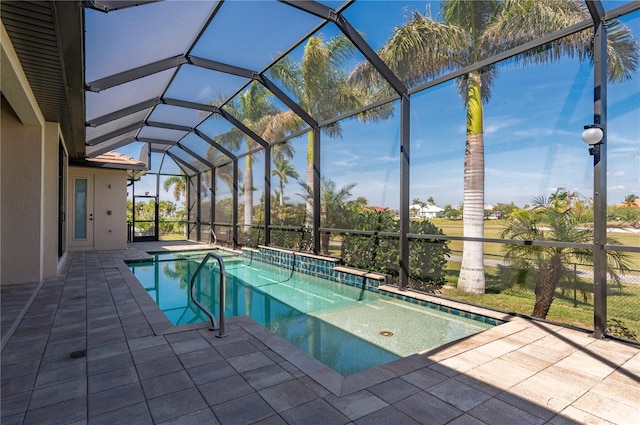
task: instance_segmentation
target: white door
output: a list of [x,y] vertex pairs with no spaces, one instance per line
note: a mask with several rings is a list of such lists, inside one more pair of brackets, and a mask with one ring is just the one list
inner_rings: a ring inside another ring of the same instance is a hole
[[71,190],[72,196],[72,202],[71,209],[72,213],[71,236],[69,243],[69,247],[80,248],[89,248],[93,247],[94,241],[94,199],[93,194],[94,180],[92,175],[78,175],[73,177]]

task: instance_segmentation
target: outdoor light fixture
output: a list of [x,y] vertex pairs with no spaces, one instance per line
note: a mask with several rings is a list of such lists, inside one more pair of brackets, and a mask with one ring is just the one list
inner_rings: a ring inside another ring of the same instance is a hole
[[586,144],[590,146],[589,151],[590,155],[595,155],[595,150],[594,148],[602,142],[604,135],[603,129],[597,124],[592,124],[584,126],[584,130],[581,136],[583,140]]

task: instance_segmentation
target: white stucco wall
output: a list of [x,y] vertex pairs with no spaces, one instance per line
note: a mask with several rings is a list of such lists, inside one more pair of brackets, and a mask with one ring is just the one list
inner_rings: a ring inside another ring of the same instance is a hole
[[39,282],[43,277],[43,270],[41,258],[42,200],[42,163],[43,127],[35,125],[23,125],[7,101],[3,99],[1,110],[0,148],[2,152],[0,168],[0,216],[2,265],[0,275],[0,283],[5,284]]
[[[127,244],[126,213],[126,200],[127,182],[125,170],[117,170],[71,166],[69,170],[68,188],[69,198],[67,210],[68,210],[68,247],[69,251],[88,250],[102,250],[125,249]],[[93,214],[92,227],[93,244],[90,246],[79,241],[74,241],[73,236],[74,221],[73,210],[74,177],[89,177],[92,191],[89,208]]]
[[11,284],[37,282],[47,277],[55,276],[61,265],[57,255],[58,231],[57,227],[58,195],[57,181],[58,175],[58,154],[60,135],[58,123],[46,123],[3,24],[0,22],[0,62],[2,99],[0,124],[0,284]]
[[45,278],[57,276],[58,267],[58,155],[61,137],[58,123],[52,123],[46,122],[44,129],[44,137],[42,163],[42,222],[41,226],[42,230],[41,247],[43,258],[43,274]]
[[[126,206],[127,183],[126,170],[100,170],[96,174],[96,182],[94,194],[96,194],[95,215],[95,250],[122,249],[126,249],[127,243]],[[111,211],[110,216],[107,211]]]

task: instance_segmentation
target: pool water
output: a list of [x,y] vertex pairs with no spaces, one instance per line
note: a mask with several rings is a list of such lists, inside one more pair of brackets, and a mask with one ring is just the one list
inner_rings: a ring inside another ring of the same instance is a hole
[[[248,316],[343,375],[350,375],[491,328],[489,324],[384,296],[379,294],[285,269],[217,250],[223,257],[227,274],[225,315],[230,316]],[[155,254],[155,261],[128,263],[129,268],[174,325],[208,321],[206,317],[189,298],[189,282],[205,253],[185,253]],[[200,274],[195,284],[197,299],[217,316],[219,309],[217,301],[219,290],[219,270],[216,260],[210,260]]]

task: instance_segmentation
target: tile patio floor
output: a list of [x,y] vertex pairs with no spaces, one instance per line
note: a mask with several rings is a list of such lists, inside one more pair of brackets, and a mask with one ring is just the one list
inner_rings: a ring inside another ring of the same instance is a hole
[[359,425],[450,424],[640,424],[640,347],[613,341],[595,340],[585,333],[549,324],[513,318],[509,322],[458,342],[406,358],[372,370],[344,378],[247,318],[227,318],[227,338],[217,338],[203,325],[172,327],[121,261],[126,258],[144,258],[146,249],[178,248],[169,244],[135,244],[122,251],[70,253],[61,275],[38,284],[2,286],[1,424],[78,424],[297,424],[312,425],[355,424]]

